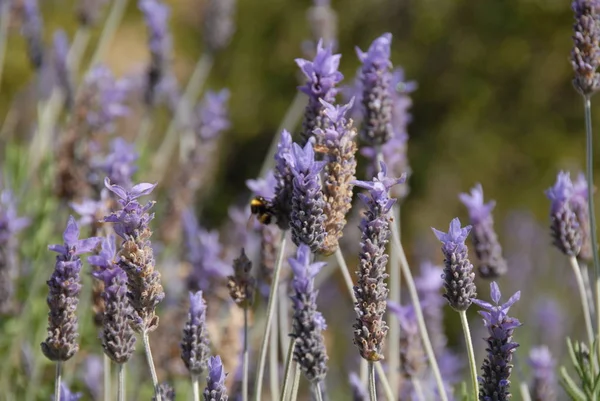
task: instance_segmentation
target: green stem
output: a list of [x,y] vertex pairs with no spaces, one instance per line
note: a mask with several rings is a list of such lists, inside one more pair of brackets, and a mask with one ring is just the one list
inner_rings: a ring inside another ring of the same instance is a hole
[[77,31],[74,38],[71,46],[68,53],[67,58],[67,63],[70,73],[75,77],[78,70],[80,64],[81,58],[85,51],[89,42],[90,35],[90,31],[88,27],[84,26],[80,26]]
[[279,296],[277,304],[278,304],[279,339],[280,349],[281,355],[285,355],[289,347],[291,340],[288,334],[290,330],[289,313],[288,315],[289,305],[289,299],[287,293],[287,285],[279,285]]
[[262,398],[262,386],[267,349],[270,331],[276,306],[276,295],[278,292],[278,287],[283,260],[285,252],[286,240],[286,231],[282,232],[282,237],[276,265],[274,270],[272,283],[268,301],[267,312],[267,318],[265,326],[265,330],[261,345],[259,356],[259,364],[257,370],[257,374],[255,388],[255,400],[260,401]]
[[111,360],[105,353],[103,356],[103,361],[104,373],[103,377],[104,387],[104,401],[112,401],[111,386]]
[[243,310],[244,314],[244,338],[243,361],[243,369],[242,392],[242,401],[248,401],[248,375],[249,361],[248,338],[248,308],[246,305]]
[[[193,400],[196,401],[200,401],[200,397],[199,380],[199,376],[194,374],[191,375],[191,376],[193,392]],[[247,390],[246,392],[246,397],[247,395]]]
[[531,398],[528,386],[526,382],[522,381],[520,384],[520,389],[522,400],[523,401],[531,401]]
[[438,391],[441,401],[448,401],[447,395],[439,368],[427,330],[422,311],[421,305],[411,271],[403,249],[399,239],[398,229],[396,225],[392,225],[392,238],[393,244],[397,249],[400,260],[401,271],[405,278],[409,293],[415,312],[419,329],[423,343],[438,389]]
[[349,270],[342,253],[339,247],[335,250],[335,256],[342,273],[343,278],[351,296],[353,302],[356,303],[357,301],[354,291],[352,278]]
[[299,385],[301,373],[300,368],[298,364],[294,362],[294,378],[291,395],[289,401],[296,401],[298,396],[299,389]]
[[323,397],[322,390],[320,383],[321,382],[317,382],[316,384],[315,382],[315,390],[316,400],[319,401],[323,401]]
[[368,386],[368,364],[366,360],[362,358],[360,358],[359,372],[359,376],[360,380],[363,385]]
[[155,368],[151,351],[148,332],[145,329],[142,334],[143,342],[146,355],[152,379],[155,395],[156,401],[162,401],[161,396],[159,392],[159,388],[158,379]]
[[368,387],[370,399],[370,401],[377,401],[376,387],[375,376],[374,363],[370,361],[368,363]]
[[[388,313],[389,326],[388,339],[388,373],[390,385],[393,390],[395,395],[399,388],[399,376],[398,374],[400,366],[400,352],[399,348],[400,342],[400,325],[397,317],[395,313]],[[398,259],[398,253],[394,246],[390,251],[389,277],[390,289],[389,298],[398,304],[401,304],[400,291],[400,283],[401,277]],[[392,215],[393,219],[391,224],[398,227],[398,232],[400,232],[399,217],[399,208],[396,203],[392,208]]]
[[98,43],[89,65],[88,69],[92,67],[99,62],[108,46],[112,41],[115,34],[120,24],[127,6],[129,0],[114,0],[104,26]]
[[421,384],[418,378],[414,377],[411,378],[411,379],[417,400],[420,401],[426,401]]
[[[278,337],[279,331],[279,323],[278,314],[274,312],[273,323],[271,326],[271,337],[269,343],[269,379],[271,399],[275,400],[279,399],[279,378],[278,359],[279,341]],[[274,290],[277,292],[280,290],[276,289]],[[276,311],[278,309],[276,305],[275,307]],[[276,298],[275,302],[278,303]]]
[[590,347],[593,347],[594,337],[589,306],[585,288],[584,282],[580,268],[577,260],[575,256],[570,256],[569,261],[576,279],[577,284],[583,311],[586,330]]
[[125,373],[124,364],[118,364],[118,392],[117,397],[118,401],[124,401],[125,399]]
[[463,329],[469,362],[470,371],[473,390],[474,400],[478,399],[479,388],[477,378],[477,370],[474,353],[471,337],[469,326],[466,314],[466,311],[460,311],[459,313],[462,326]]
[[293,359],[293,355],[295,347],[295,341],[290,341],[286,357],[286,364],[284,374],[284,380],[280,398],[280,401],[285,401],[287,393],[288,393],[288,389],[290,382],[292,368],[294,365]]
[[61,361],[57,361],[56,363],[55,376],[55,400],[60,400],[61,388],[62,363],[64,363]]

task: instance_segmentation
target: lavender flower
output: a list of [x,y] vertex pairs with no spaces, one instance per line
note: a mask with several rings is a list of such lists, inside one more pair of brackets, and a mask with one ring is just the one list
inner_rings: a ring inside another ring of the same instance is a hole
[[390,93],[391,71],[392,65],[390,59],[392,34],[387,33],[374,40],[366,54],[358,48],[356,49],[358,57],[363,64],[360,77],[363,90],[362,98],[363,112],[363,124],[360,137],[368,144],[372,146],[381,145],[387,142],[392,137],[392,103]]
[[472,303],[472,299],[477,296],[474,280],[473,266],[468,258],[468,250],[465,241],[471,229],[471,225],[461,228],[460,219],[454,218],[450,224],[448,234],[432,228],[435,235],[442,243],[442,249],[445,259],[445,264],[443,276],[446,292],[444,296],[452,308],[457,311],[466,311]]
[[322,331],[326,329],[326,323],[321,313],[317,311],[316,300],[318,292],[314,287],[314,279],[321,269],[327,263],[323,262],[310,263],[311,255],[310,247],[301,243],[298,248],[296,256],[288,259],[290,265],[294,275],[291,285],[293,290],[292,300],[294,313],[292,323],[292,332],[290,336],[295,339],[294,359],[299,365],[302,372],[311,383],[317,383],[323,381],[327,372],[327,365],[328,358],[325,347]]
[[389,197],[389,191],[395,185],[403,181],[404,177],[396,179],[387,176],[387,166],[382,162],[380,171],[373,181],[354,181],[355,185],[369,190],[369,195],[359,194],[360,199],[368,206],[360,225],[361,233],[361,249],[359,254],[360,264],[357,283],[354,287],[354,292],[357,299],[355,310],[357,314],[357,319],[354,325],[354,342],[363,358],[369,361],[377,361],[383,359],[382,351],[383,343],[388,330],[386,323],[383,319],[386,309],[386,300],[389,291],[385,282],[388,276],[385,272],[388,259],[385,249],[389,239],[390,233],[389,225],[390,221],[389,212],[396,200]]
[[[133,309],[127,297],[127,273],[112,260],[107,261],[107,267],[101,270],[97,270],[93,272],[93,276],[103,282],[104,288],[102,295],[105,307],[103,318],[102,332],[101,336],[104,353],[113,361],[118,364],[124,364],[130,359],[135,349],[135,344],[136,340],[134,331],[131,325],[131,321],[133,313]],[[98,257],[90,257],[87,261],[97,263]],[[104,241],[107,242],[113,242],[112,238]]]
[[573,36],[574,46],[571,52],[571,61],[575,74],[573,84],[576,90],[584,96],[589,96],[596,92],[600,86],[600,79],[597,70],[600,65],[600,4],[595,0],[572,0],[572,7],[574,14],[575,22],[573,26],[574,34]]
[[354,371],[349,374],[349,380],[352,391],[352,401],[366,401],[370,398],[364,384],[359,377]]
[[252,265],[251,261],[247,257],[243,248],[242,249],[240,255],[237,259],[234,260],[233,265],[234,275],[229,277],[228,287],[232,298],[236,304],[243,308],[245,308],[252,305],[254,296],[255,285],[255,281],[250,272]]
[[591,237],[589,215],[588,192],[588,184],[584,174],[583,173],[579,173],[576,180],[573,183],[573,195],[570,202],[571,207],[575,214],[580,228],[581,240],[581,248],[577,258],[586,261],[591,261],[593,258],[591,242]]
[[291,220],[292,240],[296,245],[305,244],[309,246],[312,252],[318,252],[322,250],[326,233],[324,227],[325,217],[323,210],[325,203],[321,187],[320,173],[325,163],[315,161],[315,154],[311,143],[307,143],[303,149],[297,144],[293,144],[292,151],[286,158],[291,171],[294,176],[293,187]]
[[108,189],[120,198],[118,201],[122,209],[105,217],[103,221],[113,223],[115,232],[123,239],[119,253],[120,259],[118,263],[128,276],[128,297],[135,312],[133,318],[133,326],[136,331],[141,333],[155,330],[158,325],[158,317],[155,313],[155,307],[164,299],[164,294],[160,279],[160,273],[155,270],[155,264],[150,239],[152,233],[149,227],[149,223],[155,215],[146,213],[155,203],[150,201],[143,207],[136,199],[150,194],[157,184],[140,183],[134,186],[129,191],[117,185],[112,185],[107,177],[105,184]]
[[406,377],[413,378],[411,377],[419,378],[425,371],[427,366],[425,352],[423,348],[415,313],[413,306],[403,306],[392,301],[388,301],[387,305],[393,313],[397,316],[399,324],[401,328],[400,349],[400,361],[401,371]]
[[217,231],[207,231],[198,226],[195,216],[189,210],[184,213],[183,217],[187,254],[186,259],[192,266],[192,270],[187,279],[187,284],[188,290],[193,291],[201,290],[206,292],[214,290],[213,283],[215,279],[217,280],[225,278],[233,274],[233,268],[221,259],[221,254],[222,246],[219,241],[219,235]]
[[491,298],[495,305],[476,299],[471,300],[477,305],[485,310],[478,312],[484,317],[484,324],[490,334],[486,340],[488,345],[486,349],[487,355],[482,365],[483,374],[479,379],[479,399],[483,401],[503,401],[511,399],[509,390],[510,384],[509,378],[512,370],[512,354],[519,345],[512,340],[514,329],[522,324],[515,318],[509,317],[507,313],[512,305],[520,299],[520,292],[515,293],[506,303],[499,305],[501,296],[500,289],[493,281],[490,285],[491,291]]
[[333,103],[338,90],[334,87],[343,79],[343,75],[338,71],[341,55],[332,53],[332,46],[324,47],[321,39],[318,43],[316,56],[312,62],[304,59],[296,59],[297,64],[305,75],[307,80],[304,86],[299,87],[299,90],[309,96],[309,100],[305,110],[302,133],[301,132],[303,145],[310,140],[313,135],[314,128],[326,128],[322,120],[324,107],[320,101],[323,100],[328,103]]
[[[82,393],[73,393],[64,382],[61,382],[60,387],[60,401],[77,401],[81,399],[82,395]],[[53,394],[50,398],[54,401],[55,401],[55,398]]]
[[68,66],[67,59],[69,48],[69,42],[66,33],[62,30],[58,30],[54,33],[53,42],[53,60],[54,70],[58,87],[60,88],[65,98],[65,102],[68,107],[71,107],[73,102],[73,86],[71,78],[71,73]]
[[206,322],[206,304],[202,296],[202,290],[195,293],[189,292],[190,306],[188,318],[183,331],[183,338],[180,345],[181,349],[181,357],[185,365],[192,375],[200,375],[205,371],[209,358],[210,352],[210,348],[208,336],[208,330]]
[[483,278],[496,278],[506,273],[507,269],[507,265],[505,260],[502,255],[502,249],[494,229],[494,223],[492,215],[492,211],[495,206],[495,201],[491,201],[484,205],[483,192],[481,184],[477,184],[472,190],[470,195],[465,193],[460,194],[459,198],[464,205],[468,208],[470,220],[472,225],[472,240],[479,263],[478,270],[480,274]]
[[11,191],[7,189],[0,191],[0,315],[11,311],[14,292],[14,288],[13,283],[15,274],[16,262],[15,257],[17,245],[18,245],[16,235],[24,228],[29,225],[30,221],[28,218],[18,217],[16,207],[15,200]]
[[582,238],[580,226],[575,213],[571,204],[574,188],[568,172],[560,172],[558,173],[556,184],[545,192],[551,203],[550,217],[551,219],[551,232],[553,239],[553,243],[560,251],[569,256],[577,256],[580,250],[582,242]]
[[226,375],[220,356],[210,357],[208,364],[208,368],[209,370],[207,378],[207,385],[204,391],[204,401],[227,401],[228,399],[227,390],[225,386],[225,381]]
[[444,280],[442,279],[443,269],[429,262],[421,263],[420,270],[420,275],[415,278],[415,283],[421,304],[424,317],[428,332],[435,355],[439,357],[446,353],[447,337],[444,331],[444,320],[443,307],[445,303],[444,299],[440,296],[440,292],[444,284]]
[[148,68],[145,95],[146,104],[150,106],[154,104],[158,85],[164,78],[171,59],[172,42],[168,26],[168,20],[170,13],[170,9],[163,3],[159,0],[139,0],[138,6],[144,15],[147,25],[149,38],[148,43],[151,61]]
[[235,23],[234,19],[235,7],[235,0],[208,0],[207,8],[204,12],[204,41],[209,51],[213,53],[224,49],[230,42],[235,31]]
[[532,401],[553,401],[557,399],[556,394],[556,380],[555,373],[556,363],[547,345],[531,348],[528,361],[533,371],[532,396]]
[[321,251],[325,254],[331,254],[338,248],[339,240],[343,234],[343,230],[346,224],[346,215],[351,208],[353,187],[352,182],[355,178],[356,166],[356,160],[355,156],[357,149],[355,140],[356,132],[352,125],[352,119],[346,119],[347,111],[352,107],[353,101],[343,106],[334,106],[322,100],[321,101],[324,108],[323,113],[329,123],[329,128],[322,130],[318,128],[314,130],[315,135],[327,150],[324,160],[326,161],[323,174],[323,193],[325,200],[324,208],[326,237]]
[[110,143],[110,151],[103,160],[96,165],[110,181],[116,185],[128,189],[132,187],[132,176],[137,170],[136,162],[139,156],[133,143],[129,143],[120,137],[115,137]]
[[92,252],[99,242],[100,238],[79,239],[79,229],[74,219],[71,215],[63,235],[64,245],[50,245],[48,249],[57,253],[55,269],[47,282],[49,290],[47,301],[50,310],[48,316],[48,336],[41,346],[42,351],[47,358],[53,361],[65,361],[71,358],[79,349],[77,341],[78,335],[77,331],[78,325],[76,310],[78,303],[78,296],[81,290],[80,273],[82,265],[79,255]]
[[37,0],[25,0],[22,4],[22,26],[21,31],[27,43],[28,56],[33,68],[39,71],[42,66],[44,57],[44,47],[42,38],[43,34],[43,23],[39,9]]
[[94,354],[86,357],[84,364],[82,380],[91,395],[93,400],[100,400],[103,390],[102,382],[103,380],[103,362],[102,357]]
[[283,130],[281,136],[275,156],[275,164],[274,175],[276,183],[275,188],[275,197],[273,198],[272,205],[277,222],[277,224],[281,230],[287,230],[290,226],[290,222],[292,207],[293,181],[294,177],[287,160],[291,155],[292,149],[292,139],[290,134],[287,130]]
[[[175,401],[175,391],[173,387],[169,384],[167,383],[160,383],[158,386],[158,394],[160,394],[161,400],[164,401]],[[154,395],[152,399],[151,400],[156,401],[156,397]]]

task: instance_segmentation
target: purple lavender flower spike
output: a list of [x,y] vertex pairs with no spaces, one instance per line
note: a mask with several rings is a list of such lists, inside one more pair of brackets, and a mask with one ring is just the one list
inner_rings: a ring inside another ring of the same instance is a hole
[[102,357],[94,354],[87,356],[84,362],[83,374],[82,377],[83,382],[90,393],[94,401],[100,401],[103,391],[102,380],[103,382],[103,364]]
[[196,110],[198,125],[196,131],[201,141],[207,141],[216,139],[220,133],[229,129],[231,125],[228,115],[227,104],[230,96],[230,92],[226,88],[218,92],[207,91],[202,101]]
[[183,338],[180,344],[181,352],[181,357],[190,373],[193,375],[200,375],[206,370],[210,353],[210,347],[208,335],[208,330],[206,322],[206,304],[202,296],[202,290],[195,293],[189,292],[190,306],[187,321],[183,330]]
[[213,53],[222,50],[228,46],[235,32],[235,23],[234,19],[236,0],[209,0],[204,15],[204,41],[210,53]]
[[119,253],[120,259],[118,263],[119,267],[124,270],[128,278],[128,297],[135,312],[133,325],[135,332],[144,333],[155,330],[158,325],[158,317],[155,313],[155,308],[164,298],[164,294],[160,279],[161,275],[156,269],[150,239],[152,233],[149,227],[149,223],[155,215],[146,213],[154,205],[152,201],[143,206],[138,202],[136,198],[150,194],[157,184],[142,183],[135,185],[129,191],[119,186],[111,184],[108,177],[105,181],[105,187],[119,197],[118,201],[122,209],[112,213],[104,218],[105,222],[114,223],[114,232],[123,239]]
[[275,196],[272,203],[277,224],[281,230],[287,230],[290,226],[292,204],[293,184],[294,177],[287,161],[291,154],[292,150],[292,139],[290,134],[287,130],[283,130],[281,136],[275,156],[275,163],[274,176],[276,181],[275,192]]
[[581,248],[578,255],[578,258],[584,261],[591,261],[593,258],[591,242],[591,237],[589,216],[588,187],[587,180],[584,173],[579,173],[576,180],[573,183],[573,195],[570,202],[571,207],[575,214],[580,227],[581,241]]
[[572,9],[574,13],[575,22],[573,26],[574,33],[573,38],[574,44],[571,54],[571,62],[575,75],[573,82],[575,89],[584,96],[590,96],[596,92],[600,87],[600,76],[597,71],[600,64],[600,25],[598,22],[600,18],[600,4],[595,0],[572,0]]
[[319,100],[329,103],[334,103],[338,90],[335,86],[343,79],[343,75],[338,71],[341,55],[332,53],[332,46],[324,47],[321,39],[317,46],[317,52],[313,61],[309,61],[304,59],[296,59],[296,62],[307,79],[305,85],[297,88],[302,92],[309,96],[308,104],[305,110],[302,133],[301,132],[303,146],[313,135],[314,128],[326,128],[322,121],[324,108]]
[[354,371],[349,374],[349,382],[351,387],[352,393],[352,401],[366,401],[370,398],[366,388],[364,384],[359,377]]
[[246,308],[252,305],[254,299],[254,295],[256,284],[255,280],[251,273],[252,263],[246,255],[244,248],[242,248],[239,257],[233,261],[233,265],[234,275],[228,277],[228,288],[232,299],[236,304],[242,308]]
[[479,399],[485,401],[506,401],[510,399],[510,375],[513,367],[512,363],[512,355],[519,344],[513,341],[513,333],[515,328],[522,326],[518,319],[507,316],[511,306],[519,300],[520,292],[515,293],[505,304],[499,304],[501,296],[500,290],[496,282],[490,283],[492,304],[476,299],[471,301],[484,310],[478,312],[483,316],[485,326],[488,330],[489,336],[486,340],[488,345],[486,349],[488,353],[482,365],[483,374],[479,378]]
[[401,328],[400,349],[400,360],[401,372],[409,378],[415,377],[418,378],[423,374],[427,366],[427,359],[423,348],[415,313],[414,308],[412,306],[403,306],[392,301],[388,301],[387,305],[391,312],[397,316],[399,324]]
[[386,301],[389,290],[384,280],[389,276],[385,273],[388,257],[385,251],[390,235],[390,219],[389,212],[396,199],[389,198],[389,191],[395,185],[403,181],[404,177],[398,179],[387,177],[387,166],[382,161],[380,173],[371,181],[353,181],[355,185],[369,190],[369,195],[359,194],[360,199],[368,206],[360,225],[361,233],[361,249],[359,254],[360,262],[357,283],[354,287],[354,292],[357,299],[355,310],[357,314],[357,319],[354,325],[354,342],[363,358],[369,361],[377,361],[383,359],[382,348],[388,328],[383,318],[386,311]]
[[126,99],[130,86],[130,82],[124,79],[117,80],[109,69],[103,65],[96,65],[92,69],[85,77],[83,85],[85,89],[82,95],[83,101],[79,101],[83,110],[87,124],[91,132],[101,132],[112,133],[115,129],[115,122],[117,118],[127,115],[129,110],[125,104]]
[[44,47],[42,38],[43,34],[43,23],[39,9],[37,0],[25,0],[22,4],[22,26],[21,31],[27,43],[28,49],[28,56],[31,64],[35,70],[39,71],[42,66],[44,57]]
[[65,102],[68,107],[71,107],[73,103],[73,88],[70,71],[67,62],[67,58],[70,47],[66,33],[62,30],[58,30],[54,33],[53,42],[53,60],[54,70],[58,87],[60,88],[65,97]]
[[390,59],[392,34],[386,33],[373,41],[366,53],[357,48],[358,59],[363,63],[360,77],[363,90],[362,96],[363,118],[361,137],[366,143],[372,146],[381,145],[387,142],[392,136],[392,103],[390,93],[391,71],[392,65]]
[[290,336],[295,339],[294,359],[299,365],[302,372],[311,383],[317,383],[323,381],[327,372],[327,364],[328,358],[325,347],[322,331],[326,329],[326,323],[320,312],[317,311],[316,300],[318,292],[314,287],[314,279],[326,262],[310,263],[311,255],[310,247],[301,243],[298,248],[296,256],[288,259],[291,268],[294,276],[291,284],[293,291],[291,298],[294,312],[292,323],[292,332]]
[[432,228],[435,235],[442,243],[442,249],[445,259],[444,261],[445,265],[443,274],[444,284],[446,291],[444,295],[451,307],[457,311],[466,311],[472,303],[472,299],[477,296],[474,280],[473,266],[469,260],[468,255],[468,250],[465,242],[468,235],[471,230],[471,226],[462,227],[459,218],[454,218],[451,222],[447,233]]
[[152,106],[155,102],[157,87],[161,81],[165,78],[166,72],[171,59],[172,41],[168,26],[168,21],[170,14],[170,8],[159,0],[139,0],[138,6],[144,15],[148,30],[148,42],[151,60],[148,68],[146,85],[144,98],[148,106]]
[[554,401],[557,399],[556,394],[556,375],[555,377],[556,362],[547,346],[539,346],[533,348],[530,350],[528,362],[533,371],[532,396],[532,401]]
[[471,191],[471,194],[462,193],[458,196],[461,201],[467,208],[469,212],[470,221],[473,227],[471,233],[474,249],[479,262],[478,271],[483,278],[496,278],[507,273],[507,264],[502,255],[502,249],[495,231],[492,211],[495,206],[495,201],[491,201],[486,204],[484,202],[482,184],[477,184]]
[[320,173],[325,163],[316,161],[314,151],[311,143],[307,143],[303,149],[297,144],[293,144],[292,151],[286,158],[291,171],[294,176],[292,201],[291,222],[292,240],[298,247],[302,244],[308,245],[313,253],[320,252],[323,247],[326,234],[324,227],[325,217],[323,210],[325,202],[321,186]]
[[[82,393],[73,393],[64,382],[61,382],[60,387],[61,385],[60,396],[60,401],[78,401],[82,398]],[[53,394],[50,398],[54,401],[55,401],[55,398]]]
[[63,235],[64,244],[50,245],[49,250],[57,252],[55,268],[50,278],[47,282],[49,289],[47,301],[50,310],[48,316],[48,336],[41,346],[42,351],[47,358],[53,361],[65,361],[71,358],[79,349],[77,338],[78,320],[76,314],[79,293],[81,289],[80,274],[82,264],[79,255],[90,252],[99,244],[100,238],[79,239],[79,229],[74,218],[70,217]]
[[115,137],[110,143],[110,151],[102,161],[98,163],[98,166],[109,179],[114,184],[127,189],[132,188],[132,176],[137,170],[136,162],[139,156],[133,143],[129,143],[120,137]]
[[207,385],[203,393],[205,401],[228,401],[227,389],[225,383],[226,374],[220,356],[210,357],[208,364],[208,368]]
[[581,248],[582,240],[581,229],[576,215],[571,204],[571,200],[575,191],[568,172],[561,172],[557,175],[557,180],[554,186],[545,191],[546,195],[551,201],[550,215],[551,223],[551,232],[553,239],[553,243],[560,251],[569,256],[577,256]]

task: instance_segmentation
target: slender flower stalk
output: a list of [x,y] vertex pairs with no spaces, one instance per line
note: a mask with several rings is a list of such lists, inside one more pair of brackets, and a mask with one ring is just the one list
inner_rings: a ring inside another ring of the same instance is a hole
[[290,379],[292,379],[292,371],[295,370],[297,364],[294,360],[294,354],[296,342],[297,341],[293,340],[289,342],[288,350],[286,356],[286,363],[284,371],[284,381],[282,386],[281,395],[280,401],[284,401],[289,398],[287,396],[290,384]]
[[375,374],[374,364],[372,361],[368,361],[368,385],[370,401],[377,401],[377,398]]
[[54,401],[56,400],[63,401],[79,401],[82,397],[82,393],[76,393],[72,392],[64,382],[62,382],[59,389],[59,392],[55,392],[55,395],[50,398]]
[[130,0],[114,0],[110,8],[109,14],[104,24],[95,50],[91,58],[89,66],[92,67],[101,61],[107,48],[112,41],[121,22],[128,4]]
[[226,374],[220,356],[211,357],[208,362],[208,368],[207,385],[204,391],[204,401],[228,401],[227,389],[225,386],[225,382]]

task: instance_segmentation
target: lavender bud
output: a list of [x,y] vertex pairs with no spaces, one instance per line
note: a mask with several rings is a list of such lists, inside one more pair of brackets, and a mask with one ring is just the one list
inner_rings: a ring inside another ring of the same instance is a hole
[[64,245],[49,245],[49,250],[57,252],[55,269],[47,282],[49,289],[47,301],[50,310],[48,316],[48,336],[41,346],[42,351],[47,358],[53,361],[65,361],[71,358],[79,349],[78,338],[78,320],[76,314],[76,310],[78,303],[78,296],[81,290],[80,273],[82,265],[79,255],[90,252],[99,244],[100,238],[92,238],[79,240],[79,229],[74,219],[71,215],[63,235]]
[[322,115],[324,108],[320,101],[322,100],[328,103],[334,103],[338,90],[334,87],[343,79],[343,75],[338,71],[341,54],[332,54],[332,45],[324,49],[322,39],[317,44],[317,52],[313,61],[302,59],[295,60],[307,79],[305,85],[297,88],[302,92],[309,96],[309,100],[305,110],[302,133],[302,145],[306,144],[313,135],[314,128],[325,128]]
[[102,336],[101,334],[103,351],[111,360],[118,364],[124,364],[130,359],[135,349],[135,344],[136,340],[134,331],[131,325],[133,310],[127,297],[127,275],[118,265],[113,263],[112,265],[93,273],[94,277],[100,280],[104,283],[104,289],[102,296],[104,301],[105,309],[103,319]]
[[414,308],[411,306],[403,306],[392,301],[388,301],[387,305],[390,309],[397,317],[401,329],[400,346],[400,365],[402,374],[409,378],[415,377],[418,378],[424,373],[427,367],[427,359],[423,348]]
[[225,386],[225,381],[226,375],[220,356],[210,357],[208,364],[208,368],[209,370],[207,378],[207,385],[203,393],[205,401],[228,401],[227,390]]
[[296,256],[288,259],[294,276],[291,284],[293,291],[291,298],[294,312],[292,323],[292,332],[290,336],[295,339],[294,359],[299,365],[302,372],[310,382],[315,383],[323,381],[327,372],[327,365],[328,358],[325,347],[322,331],[326,329],[326,323],[321,313],[317,311],[316,300],[318,292],[314,287],[314,279],[321,269],[327,263],[323,262],[310,263],[311,255],[310,247],[301,243],[298,248]]
[[[158,392],[160,396],[162,401],[173,401],[175,400],[175,396],[176,394],[174,389],[170,384],[166,383],[160,383],[158,386]],[[156,397],[154,395],[152,399],[152,401],[156,401]]]
[[[61,382],[60,387],[60,400],[58,401],[78,401],[82,398],[82,393],[73,393],[64,382]],[[55,401],[55,398],[53,394],[50,399],[54,401]]]
[[224,49],[230,42],[235,31],[235,23],[234,19],[236,0],[209,0],[204,15],[204,41],[209,51],[213,53]]
[[241,307],[245,308],[252,305],[254,296],[255,285],[255,281],[250,272],[252,265],[251,261],[247,257],[243,248],[242,249],[240,255],[237,259],[234,260],[233,265],[234,275],[229,277],[228,287],[232,298],[235,303]]
[[71,73],[67,63],[67,59],[69,50],[69,42],[66,34],[63,30],[59,30],[54,33],[53,44],[53,60],[54,70],[58,87],[60,88],[65,97],[65,102],[67,107],[71,107],[73,103],[73,86],[71,78]]
[[528,361],[533,371],[532,398],[533,401],[553,401],[557,399],[556,394],[556,380],[555,373],[556,363],[547,345],[531,348]]
[[185,365],[192,375],[201,375],[206,369],[210,353],[210,348],[208,336],[208,331],[206,323],[206,304],[202,296],[202,290],[195,293],[190,292],[189,296],[190,302],[190,307],[188,315],[188,319],[183,330],[183,338],[180,345],[181,349],[181,357]]
[[22,27],[21,31],[28,45],[28,55],[30,62],[35,70],[39,71],[43,64],[44,52],[44,47],[42,38],[43,34],[43,24],[37,0],[25,0],[22,4]]
[[168,21],[170,14],[170,8],[159,0],[139,0],[138,6],[144,15],[148,30],[148,43],[151,61],[148,68],[145,95],[146,105],[151,106],[154,104],[158,85],[165,77],[168,66],[171,60],[172,40],[168,27]]
[[372,146],[381,145],[387,142],[392,137],[392,103],[390,93],[391,71],[392,65],[390,59],[392,34],[387,33],[374,40],[366,54],[356,47],[358,58],[363,63],[360,77],[363,90],[362,96],[363,118],[361,137],[366,143]]
[[522,325],[516,318],[509,317],[507,313],[512,305],[520,299],[520,292],[515,293],[507,302],[501,305],[499,303],[501,297],[500,288],[493,281],[490,285],[491,291],[491,297],[495,305],[476,299],[471,300],[477,305],[484,310],[479,312],[484,317],[484,324],[490,334],[487,340],[487,355],[482,365],[483,374],[479,379],[479,394],[480,400],[489,400],[508,401],[511,396],[509,391],[510,383],[509,379],[513,367],[512,363],[512,355],[519,344],[512,341],[514,329]]
[[383,319],[386,309],[386,301],[389,290],[384,280],[389,276],[385,273],[388,257],[385,251],[390,235],[390,219],[389,212],[396,200],[389,197],[389,190],[395,185],[403,181],[404,177],[396,179],[387,176],[387,166],[382,162],[380,171],[373,181],[353,181],[355,185],[369,190],[369,196],[362,193],[358,195],[367,207],[366,211],[360,225],[361,233],[361,249],[359,255],[360,261],[357,284],[353,287],[356,298],[355,308],[357,319],[354,325],[354,342],[363,358],[369,361],[377,361],[383,359],[382,349],[384,340],[388,330],[386,323]]
[[575,22],[573,26],[574,34],[573,36],[574,46],[571,52],[571,61],[575,74],[573,85],[578,92],[585,96],[591,95],[597,91],[600,86],[600,79],[597,70],[600,65],[600,3],[596,0],[572,0],[572,7],[574,14]]
[[544,192],[551,202],[550,219],[551,217],[551,232],[553,239],[553,243],[560,251],[569,256],[577,256],[581,248],[582,240],[581,229],[571,203],[574,191],[573,185],[571,181],[569,173],[560,171],[557,178],[555,185]]
[[464,205],[468,208],[470,220],[472,225],[471,235],[475,252],[479,262],[478,271],[483,278],[496,278],[507,273],[507,265],[505,260],[502,255],[502,249],[494,229],[494,223],[492,215],[492,211],[495,206],[495,200],[484,205],[483,192],[481,184],[477,184],[471,191],[471,195],[464,193],[460,194],[459,198]]
[[343,106],[334,106],[321,100],[324,109],[323,113],[330,123],[330,128],[323,130],[317,128],[314,132],[319,141],[327,149],[324,158],[326,162],[323,172],[323,193],[325,201],[324,210],[326,235],[321,252],[325,254],[332,254],[338,248],[339,240],[343,234],[343,230],[346,224],[346,215],[351,208],[353,187],[352,182],[355,178],[356,166],[356,160],[355,156],[357,149],[355,140],[356,132],[352,125],[352,119],[346,119],[347,112],[352,106],[353,101]]
[[461,228],[461,224],[459,218],[454,218],[450,224],[448,234],[432,228],[435,235],[442,243],[442,249],[445,259],[444,261],[445,265],[443,274],[444,284],[446,291],[444,295],[451,307],[457,311],[466,311],[472,303],[472,299],[477,296],[474,280],[473,266],[468,258],[468,250],[465,241],[471,229],[471,225]]
[[140,333],[152,331],[158,327],[158,317],[155,313],[155,308],[164,298],[164,294],[160,279],[161,275],[156,269],[150,239],[152,233],[149,227],[149,222],[155,217],[146,212],[154,205],[152,201],[143,206],[136,199],[150,194],[157,184],[143,183],[135,185],[129,191],[119,186],[110,184],[110,180],[105,178],[105,187],[119,197],[118,202],[123,208],[103,218],[105,222],[114,223],[114,232],[123,239],[119,253],[120,259],[118,263],[119,267],[124,270],[128,278],[128,296],[134,311],[133,324],[134,330]]
[[370,398],[366,388],[364,384],[359,377],[354,371],[349,374],[349,380],[352,392],[352,401],[366,401]]
[[321,187],[320,173],[325,163],[315,161],[315,154],[311,143],[307,143],[303,149],[297,144],[293,144],[292,151],[286,158],[287,162],[294,177],[293,186],[291,221],[292,239],[296,245],[305,244],[309,246],[312,252],[321,251],[326,234],[324,228],[325,216],[323,212],[325,204]]

